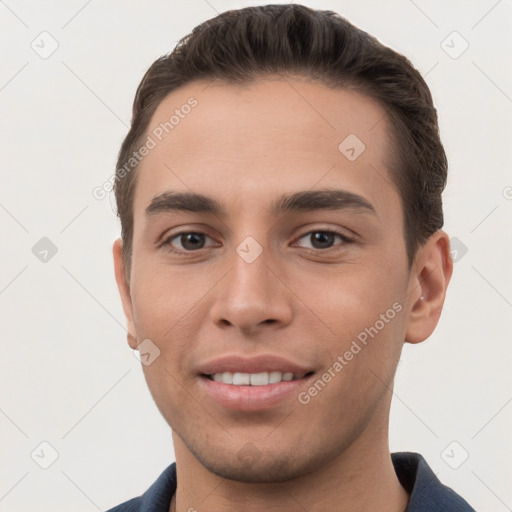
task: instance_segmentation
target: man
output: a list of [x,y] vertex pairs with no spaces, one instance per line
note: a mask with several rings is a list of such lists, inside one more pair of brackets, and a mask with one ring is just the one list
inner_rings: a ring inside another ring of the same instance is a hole
[[115,189],[122,234],[113,247],[116,278],[127,320],[129,346],[141,352],[144,375],[156,404],[172,430],[176,459],[142,496],[115,507],[111,511],[353,511],[473,511],[459,495],[442,485],[419,453],[389,453],[388,426],[394,376],[403,343],[420,343],[430,336],[438,322],[452,271],[448,234],[444,233],[441,194],[446,183],[447,161],[438,133],[437,116],[428,87],[409,61],[335,14],[298,5],[270,5],[227,12],[196,27],[170,54],[160,58],[149,68],[135,95],[132,125],[118,156]]

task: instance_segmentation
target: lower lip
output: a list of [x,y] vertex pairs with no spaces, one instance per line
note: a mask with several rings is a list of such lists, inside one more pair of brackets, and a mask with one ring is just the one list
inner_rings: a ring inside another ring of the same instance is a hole
[[279,383],[258,386],[244,385],[232,385],[214,381],[204,376],[200,376],[199,380],[201,386],[209,397],[222,406],[229,409],[244,411],[258,411],[272,408],[293,397],[297,397],[301,390],[313,375],[300,379],[289,381],[283,381]]

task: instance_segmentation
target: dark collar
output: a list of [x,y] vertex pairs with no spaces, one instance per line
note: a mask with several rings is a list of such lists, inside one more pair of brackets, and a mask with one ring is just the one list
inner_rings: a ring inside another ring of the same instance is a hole
[[[461,497],[448,487],[443,485],[433,472],[423,457],[419,453],[405,452],[391,453],[393,464],[398,478],[401,484],[411,496],[406,512],[476,512],[473,508]],[[128,501],[109,510],[106,512],[168,512],[171,499],[176,490],[176,464],[174,463],[167,467],[143,495]]]
[[406,512],[476,512],[462,497],[457,494],[450,488],[442,484],[429,466],[424,458],[420,454],[411,452],[399,452],[391,454],[393,464],[398,478],[401,484],[407,491],[410,495],[410,500]]

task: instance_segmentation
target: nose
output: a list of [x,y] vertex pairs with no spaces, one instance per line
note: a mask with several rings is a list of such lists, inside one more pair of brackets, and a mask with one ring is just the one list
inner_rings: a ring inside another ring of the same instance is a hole
[[264,250],[254,261],[247,260],[234,250],[231,259],[231,269],[215,288],[216,292],[214,302],[210,310],[211,320],[222,329],[235,328],[245,335],[254,335],[261,331],[269,328],[276,329],[284,327],[291,322],[293,312],[291,299],[292,294],[280,275],[279,268],[277,263],[270,261],[268,251]]

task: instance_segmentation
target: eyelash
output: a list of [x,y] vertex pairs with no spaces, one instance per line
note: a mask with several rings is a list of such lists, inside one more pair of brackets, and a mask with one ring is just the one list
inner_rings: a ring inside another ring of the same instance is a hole
[[[174,234],[165,239],[161,245],[166,251],[180,255],[192,254],[206,248],[206,247],[194,250],[190,250],[174,249],[172,246],[171,241],[183,235],[192,234],[204,235],[209,238],[211,238],[205,233],[198,231],[183,231]],[[342,241],[343,245],[351,243],[355,241],[344,234],[338,231],[330,229],[314,229],[316,230],[311,230],[301,235],[297,240],[300,240],[305,237],[314,233],[318,233],[331,234],[339,237]],[[337,249],[335,247],[329,247],[325,249],[305,248],[313,251],[326,252]]]

